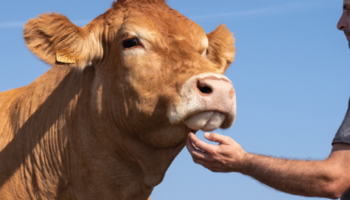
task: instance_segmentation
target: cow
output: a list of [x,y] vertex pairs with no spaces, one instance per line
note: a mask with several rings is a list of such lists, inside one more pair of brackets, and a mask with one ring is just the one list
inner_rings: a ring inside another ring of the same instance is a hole
[[154,187],[162,181],[166,171],[176,156],[185,146],[188,133],[200,130],[209,131],[219,128],[227,129],[233,124],[236,113],[235,91],[231,81],[223,74],[234,60],[235,51],[233,34],[222,24],[212,32],[207,35],[200,26],[169,7],[163,0],[118,0],[104,13],[83,27],[76,26],[66,17],[55,13],[43,14],[25,23],[23,34],[28,49],[40,59],[52,66],[47,72],[27,86],[0,93],[0,200],[25,200],[29,199],[52,200],[93,200],[97,199],[140,200],[148,199]]

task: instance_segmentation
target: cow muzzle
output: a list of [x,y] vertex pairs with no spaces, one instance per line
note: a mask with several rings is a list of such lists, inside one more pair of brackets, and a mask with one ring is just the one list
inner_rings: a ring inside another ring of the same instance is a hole
[[201,74],[192,77],[181,87],[179,95],[180,99],[168,108],[168,116],[171,123],[177,123],[184,122],[190,129],[195,130],[211,131],[218,128],[228,128],[233,124],[236,113],[236,101],[234,88],[230,80],[223,75],[211,73],[207,73]]

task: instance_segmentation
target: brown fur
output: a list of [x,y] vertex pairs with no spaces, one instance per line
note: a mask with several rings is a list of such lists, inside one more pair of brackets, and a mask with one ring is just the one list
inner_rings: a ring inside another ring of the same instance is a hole
[[[19,199],[59,199],[63,200],[76,199],[136,199],[147,199],[155,186],[161,182],[168,167],[184,146],[189,129],[183,124],[170,124],[166,114],[167,107],[178,98],[179,87],[191,76],[206,72],[224,72],[233,60],[235,51],[233,36],[224,26],[220,26],[213,32],[206,36],[202,28],[165,4],[163,0],[123,0],[113,4],[112,8],[82,28],[75,26],[64,16],[57,14],[44,14],[35,19],[31,19],[25,26],[24,37],[28,48],[38,57],[54,67],[28,86],[0,93],[0,198],[6,200]],[[139,54],[121,48],[122,40],[129,37],[130,27],[140,28],[141,32],[146,34],[147,43],[144,52]],[[65,64],[56,62],[55,55],[57,51],[78,60],[75,64]],[[200,41],[209,37],[209,43],[207,59],[203,58],[200,54],[205,48]]]

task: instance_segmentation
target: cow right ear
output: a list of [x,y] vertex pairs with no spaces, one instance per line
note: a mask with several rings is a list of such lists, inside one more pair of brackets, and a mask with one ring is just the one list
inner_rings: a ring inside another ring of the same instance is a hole
[[57,65],[64,64],[76,67],[84,68],[86,66],[90,65],[95,61],[102,57],[102,46],[100,40],[97,38],[99,34],[95,33],[100,29],[91,27],[99,23],[93,23],[94,21],[82,28],[75,25],[66,17],[59,14],[52,13],[50,14],[45,14],[41,15],[37,18],[29,20],[24,27],[24,38],[28,49],[42,60],[47,63],[54,66]]
[[229,66],[234,60],[234,58],[236,50],[234,46],[235,42],[235,40],[232,33],[227,29],[225,25],[220,25],[212,32],[208,34],[207,35],[207,36],[209,40],[208,55],[207,54],[208,59],[219,66],[218,71],[222,73],[226,71],[226,70]]

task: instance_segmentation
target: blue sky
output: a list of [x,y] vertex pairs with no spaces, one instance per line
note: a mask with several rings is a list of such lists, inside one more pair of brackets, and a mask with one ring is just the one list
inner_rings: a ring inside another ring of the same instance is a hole
[[[202,26],[207,33],[211,32],[220,24],[225,24],[235,34],[237,51],[236,60],[225,74],[233,81],[237,94],[237,118],[233,127],[227,130],[217,130],[216,132],[230,136],[241,144],[244,150],[255,153],[286,158],[313,159],[324,159],[330,154],[331,142],[345,114],[350,93],[350,67],[348,63],[350,51],[344,34],[335,28],[342,10],[342,0],[252,0],[248,1],[226,0],[209,1],[205,0],[168,0],[169,5]],[[22,26],[27,20],[45,12],[57,12],[65,15],[78,25],[84,25],[110,7],[112,0],[59,1],[35,0],[27,1],[4,1],[0,8],[0,91],[27,85],[50,68],[27,50],[22,37]],[[308,198],[282,193],[267,187],[249,177],[234,173],[213,173],[194,163],[185,148],[178,156],[169,169],[163,181],[152,193],[152,200],[165,200],[192,199],[196,200],[227,199],[242,199],[296,200]],[[199,131],[198,136],[203,139],[203,133]]]

